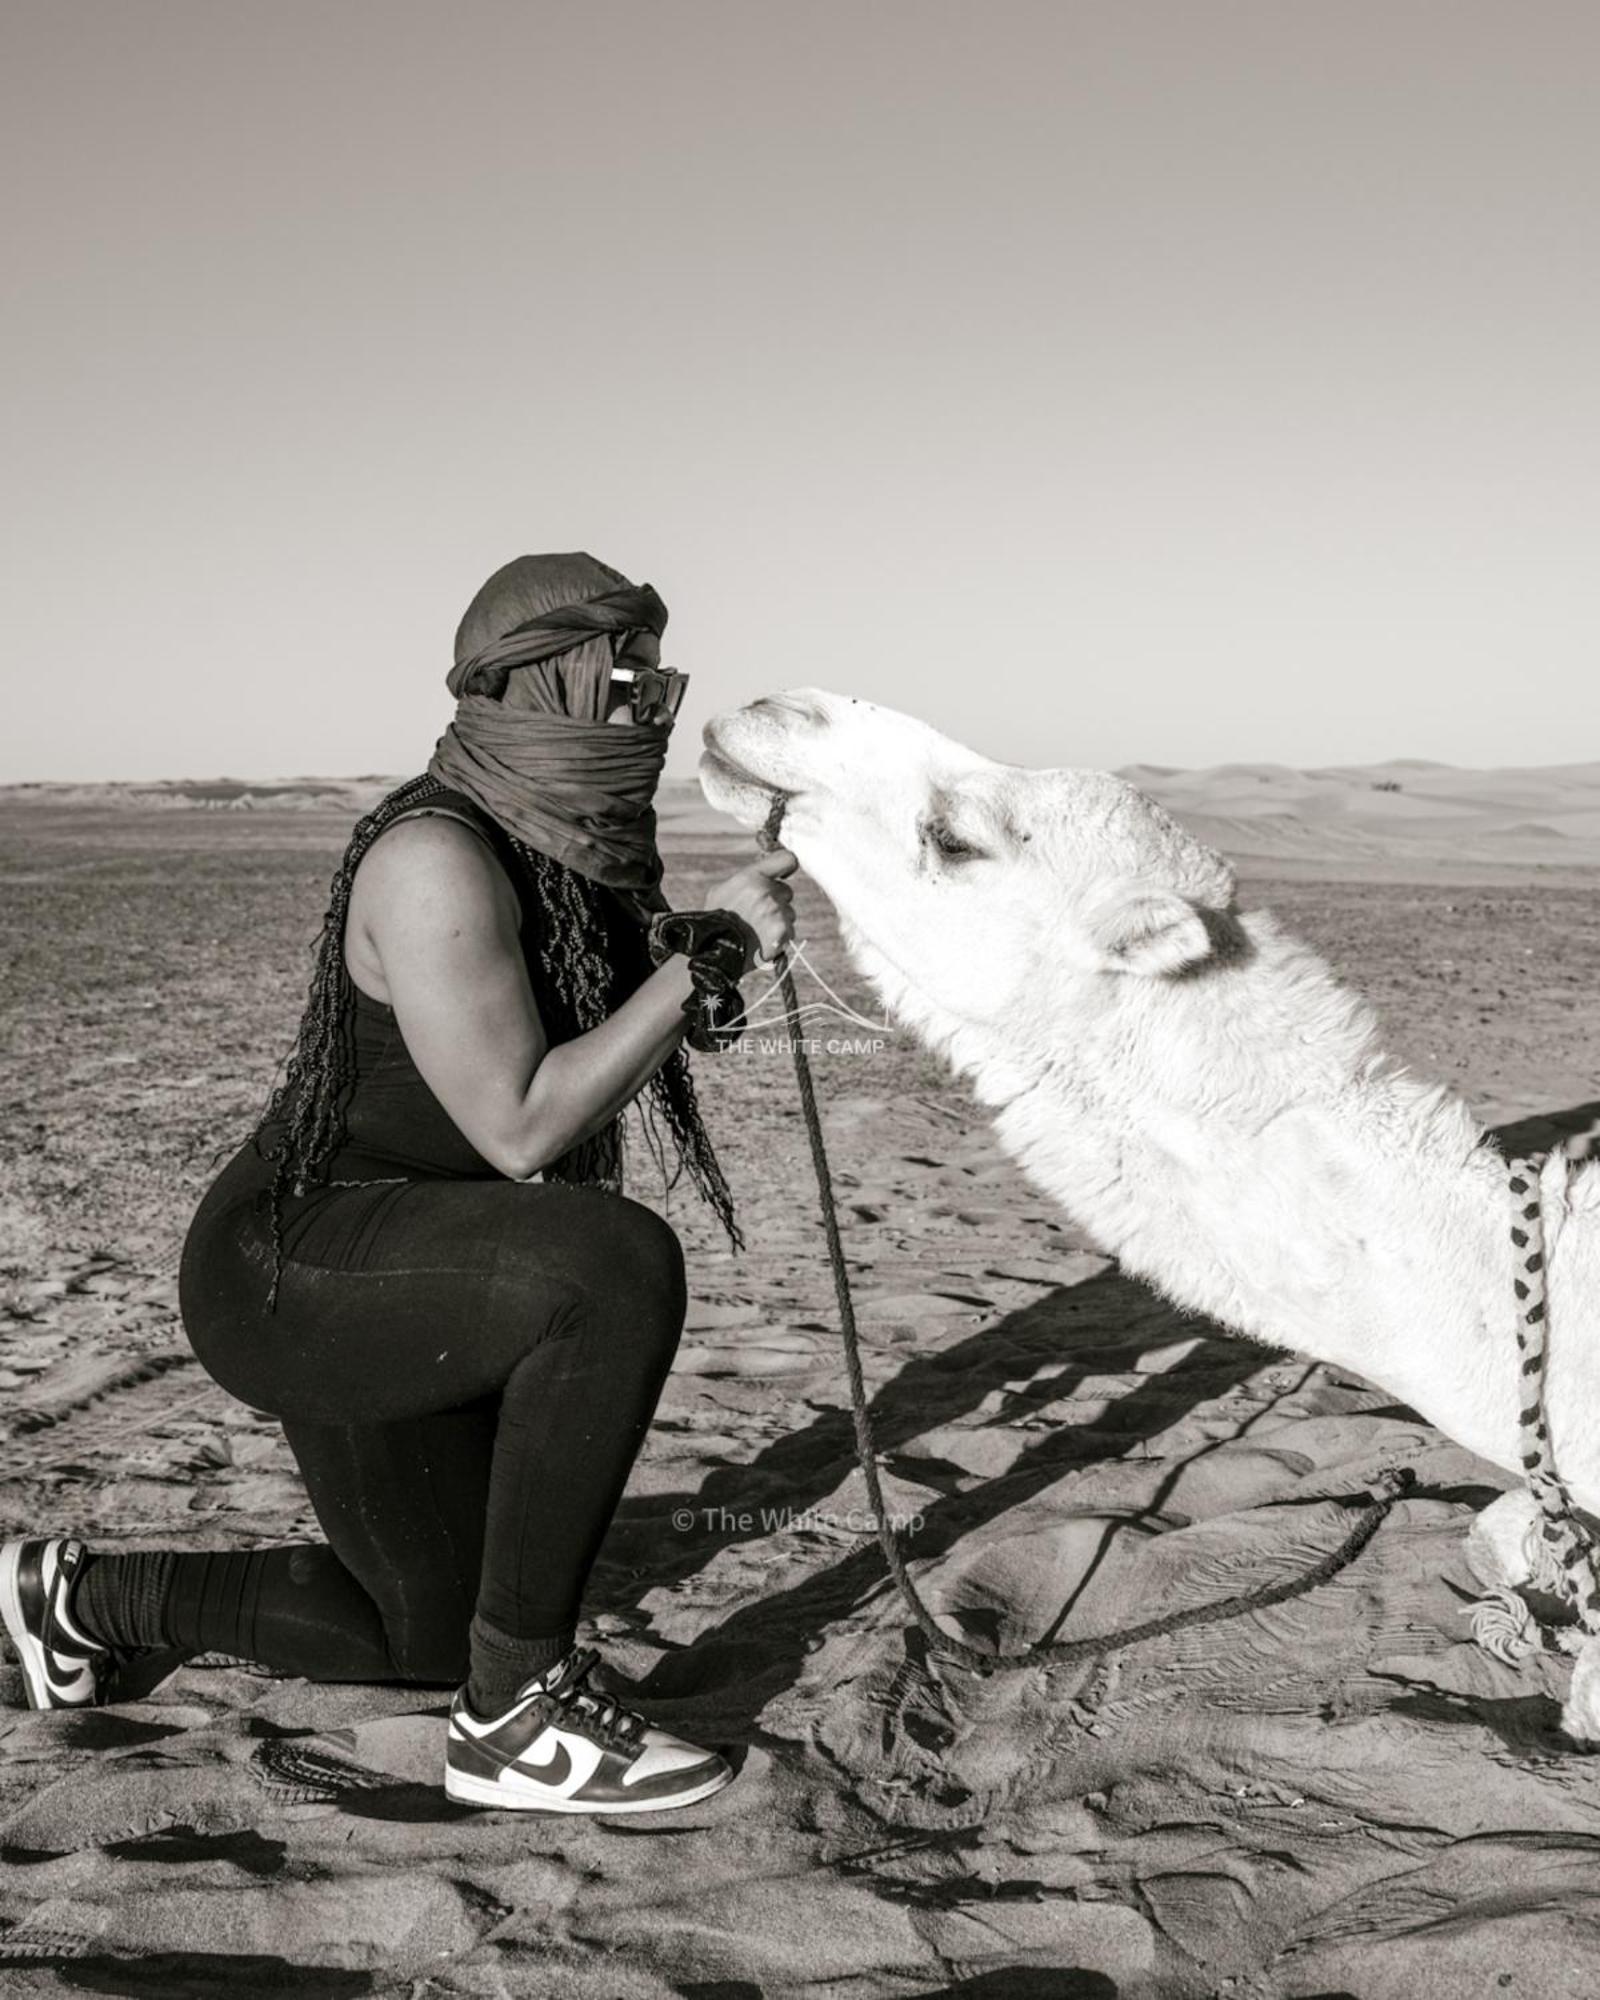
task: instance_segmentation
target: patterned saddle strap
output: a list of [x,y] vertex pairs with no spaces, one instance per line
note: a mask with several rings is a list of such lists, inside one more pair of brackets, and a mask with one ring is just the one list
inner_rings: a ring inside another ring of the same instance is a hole
[[1512,1204],[1511,1236],[1514,1252],[1513,1290],[1517,1304],[1516,1331],[1521,1367],[1521,1460],[1527,1482],[1544,1516],[1542,1538],[1559,1571],[1559,1590],[1587,1633],[1600,1635],[1600,1555],[1591,1536],[1574,1515],[1571,1497],[1555,1466],[1546,1406],[1548,1318],[1545,1236],[1540,1187],[1541,1158],[1518,1158],[1508,1161],[1508,1185]]

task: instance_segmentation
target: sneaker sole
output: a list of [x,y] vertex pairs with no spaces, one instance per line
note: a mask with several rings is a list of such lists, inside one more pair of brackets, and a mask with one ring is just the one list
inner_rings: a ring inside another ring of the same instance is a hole
[[444,1784],[445,1795],[455,1802],[505,1810],[576,1815],[580,1814],[613,1816],[668,1811],[699,1803],[726,1787],[736,1774],[730,1767],[723,1772],[675,1797],[643,1800],[636,1803],[584,1801],[553,1796],[546,1798],[513,1794],[496,1780],[476,1778],[447,1769]]

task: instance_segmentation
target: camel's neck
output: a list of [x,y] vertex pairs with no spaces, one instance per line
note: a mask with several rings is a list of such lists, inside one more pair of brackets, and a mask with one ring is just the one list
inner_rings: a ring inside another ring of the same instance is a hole
[[997,1110],[999,1136],[1034,1178],[1126,1265],[1182,1304],[1266,1341],[1357,1372],[1419,1410],[1460,1442],[1508,1468],[1516,1466],[1516,1380],[1503,1181],[1498,1162],[1476,1149],[1482,1133],[1460,1100],[1412,1079],[1378,1049],[1370,1015],[1307,950],[1281,937],[1268,919],[1247,919],[1252,955],[1189,980],[1101,979],[1071,995],[1047,1064],[1030,1063],[1020,1047],[998,1063],[954,1030],[946,1046]]

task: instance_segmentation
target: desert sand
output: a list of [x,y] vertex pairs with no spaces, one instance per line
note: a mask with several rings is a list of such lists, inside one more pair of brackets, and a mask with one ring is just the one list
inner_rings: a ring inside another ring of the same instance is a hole
[[[1366,1481],[1388,1462],[1414,1466],[1418,1482],[1358,1560],[1329,1585],[1262,1613],[1169,1636],[1089,1666],[982,1678],[930,1664],[862,1519],[830,1284],[788,1054],[769,1037],[697,1064],[697,1081],[751,1247],[737,1258],[689,1195],[665,1201],[641,1148],[632,1193],[669,1213],[688,1249],[693,1304],[678,1367],[595,1577],[588,1630],[620,1687],[672,1728],[731,1750],[738,1782],[698,1809],[631,1824],[487,1814],[448,1805],[439,1788],[446,1694],[277,1680],[240,1663],[152,1664],[114,1706],[59,1717],[25,1711],[14,1666],[0,1673],[0,1992],[152,1995],[551,1995],[587,2000],[842,2000],[1515,1995],[1584,2000],[1600,1989],[1600,1760],[1571,1753],[1556,1728],[1564,1665],[1501,1666],[1467,1644],[1464,1526],[1505,1479],[1364,1384],[1185,1317],[1118,1272],[1006,1163],[959,1085],[873,1014],[816,891],[799,885],[804,990],[889,1493],[924,1590],[955,1631],[986,1645],[1096,1632],[1299,1570],[1341,1538]],[[330,870],[355,811],[385,789],[382,779],[259,786],[18,787],[0,796],[5,1135],[0,1181],[0,1374],[5,1532],[78,1532],[98,1546],[237,1546],[317,1534],[277,1427],[208,1382],[177,1324],[174,1273],[182,1231],[216,1158],[240,1142],[290,1041]],[[1515,1146],[1583,1145],[1600,1114],[1600,766],[1484,773],[1407,762],[1370,770],[1128,772],[1240,865],[1247,904],[1272,907],[1376,1003],[1400,1052],[1456,1086]],[[683,784],[661,806],[669,894],[688,907],[749,848]]]

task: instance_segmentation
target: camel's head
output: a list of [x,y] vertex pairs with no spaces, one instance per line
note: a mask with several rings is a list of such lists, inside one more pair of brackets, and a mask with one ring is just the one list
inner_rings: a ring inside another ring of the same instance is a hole
[[748,827],[762,824],[775,791],[788,795],[781,836],[836,907],[850,954],[896,1010],[929,1028],[1008,1024],[1029,1041],[1029,1023],[1043,1024],[1051,994],[1069,978],[1162,978],[1197,968],[1217,952],[1235,889],[1231,869],[1133,786],[1107,773],[1034,769],[992,762],[905,715],[841,694],[805,687],[719,714],[706,726],[699,778],[707,799]]

